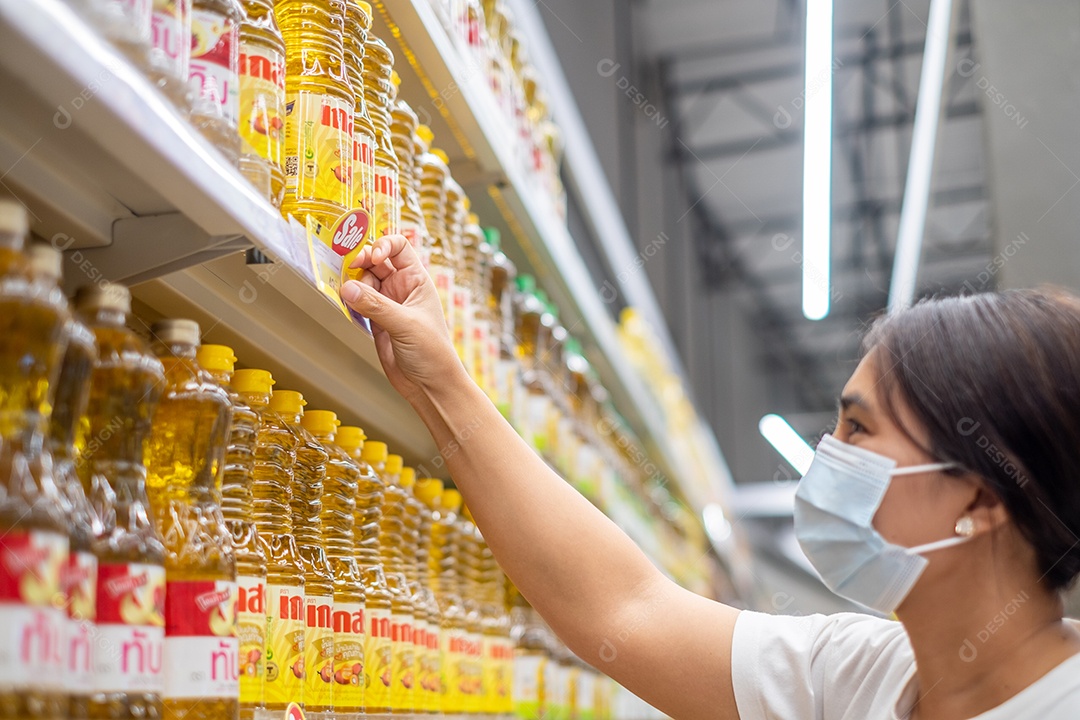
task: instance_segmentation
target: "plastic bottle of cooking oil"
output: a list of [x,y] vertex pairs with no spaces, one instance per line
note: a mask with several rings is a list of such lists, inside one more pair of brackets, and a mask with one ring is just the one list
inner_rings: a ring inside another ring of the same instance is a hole
[[284,192],[284,180],[282,152],[285,130],[285,44],[274,15],[272,0],[244,0],[246,15],[239,28],[239,132],[241,140],[240,170],[277,208],[281,204]]
[[281,416],[297,441],[296,447],[297,457],[292,485],[291,507],[293,532],[305,578],[305,631],[303,672],[305,709],[309,712],[325,712],[332,709],[334,646],[332,618],[334,598],[334,575],[326,553],[322,521],[322,498],[328,453],[300,423],[306,403],[299,392],[278,389],[271,398],[270,408]]
[[[78,429],[85,412],[89,389],[89,378],[96,356],[94,336],[84,324],[75,319],[70,319],[65,332],[67,343],[52,405],[47,446],[52,455],[54,478],[62,500],[61,509],[67,519],[70,541],[70,550],[67,563],[61,568],[60,583],[67,619],[61,654],[64,659],[64,685],[69,695],[68,713],[73,717],[86,717],[88,699],[94,689],[93,658],[96,616],[97,557],[94,552],[94,541],[101,532],[100,523],[89,502],[76,471]],[[27,249],[32,271],[40,281],[55,286],[61,276],[61,254],[49,245],[37,244]]]
[[368,444],[362,430],[351,425],[338,428],[336,440],[360,470],[356,500],[354,531],[355,551],[366,594],[366,613],[368,620],[364,649],[365,706],[368,714],[382,714],[390,711],[390,688],[392,677],[392,597],[388,588],[381,561],[379,544],[380,524],[386,484],[370,463],[375,461],[381,468],[387,453],[385,444],[375,442]]
[[401,199],[401,217],[400,232],[408,239],[424,262],[426,268],[428,261],[427,257],[431,244],[420,203],[420,186],[417,159],[417,134],[418,120],[416,115],[408,104],[400,100],[395,103],[391,114],[392,118],[391,132],[393,145],[400,165],[399,184]]
[[415,613],[406,575],[406,534],[405,519],[407,496],[400,483],[400,476],[403,466],[402,458],[397,455],[388,455],[381,469],[386,488],[386,494],[380,526],[380,545],[388,586],[392,594],[393,610],[393,670],[391,690],[391,706],[395,712],[407,713],[411,711],[413,681],[412,670],[414,651],[412,638]]
[[429,272],[438,291],[448,328],[453,336],[453,319],[452,290],[454,282],[454,266],[445,219],[446,192],[445,182],[449,172],[443,153],[430,150],[433,133],[425,124],[417,127],[418,151],[416,162],[420,185],[420,205],[431,242],[426,258]]
[[239,720],[253,720],[255,711],[262,707],[266,648],[266,609],[265,604],[267,561],[253,518],[253,491],[255,452],[259,428],[259,416],[240,396],[232,384],[235,359],[232,348],[220,345],[201,345],[196,357],[199,364],[228,393],[232,414],[222,480],[222,513],[231,536],[237,572],[238,598],[236,616],[239,659]]
[[355,101],[353,136],[353,192],[350,209],[363,209],[367,215],[369,234],[374,210],[375,194],[375,162],[376,130],[367,106],[363,62],[366,52],[366,45],[373,20],[371,5],[365,2],[348,2],[346,9],[346,25],[345,46],[346,68]]
[[429,585],[427,574],[427,546],[423,539],[422,528],[427,509],[417,495],[417,484],[415,470],[406,466],[402,471],[400,483],[406,494],[406,508],[405,517],[406,541],[405,545],[406,575],[415,611],[414,636],[415,656],[413,665],[414,685],[414,706],[417,713],[428,713],[437,711],[438,696],[433,689],[432,676],[431,638],[438,635],[439,608]]
[[421,709],[427,713],[442,713],[443,678],[442,651],[442,613],[432,585],[432,574],[430,570],[430,558],[433,520],[440,505],[444,488],[441,481],[433,478],[422,478],[415,483],[414,496],[421,502],[419,530],[417,540],[416,553],[419,575],[420,594],[428,613],[428,625],[426,629],[425,648],[422,658],[419,685],[421,689]]
[[514,338],[513,311],[513,289],[517,274],[515,266],[501,250],[501,236],[497,228],[484,228],[485,237],[491,250],[489,300],[494,305],[490,315],[492,323],[489,339],[493,347],[489,350],[492,364],[491,374],[492,378],[493,398],[502,415],[509,420],[513,418],[511,409],[514,402],[513,391],[515,378],[519,367]]
[[461,495],[456,490],[448,489],[442,493],[439,504],[433,511],[429,552],[429,576],[441,610],[442,633],[443,693],[442,710],[444,714],[459,714],[467,711],[468,665],[469,660],[466,615],[461,592],[461,573],[465,566],[460,554],[456,512],[461,508]]
[[467,712],[474,713],[482,712],[482,701],[484,696],[482,663],[483,631],[481,612],[481,579],[480,536],[465,507],[457,516],[456,527],[459,563],[462,569],[458,574],[465,613],[465,624],[467,636],[464,691],[466,695],[465,702]]
[[513,700],[514,714],[523,720],[538,720],[544,716],[545,700],[545,666],[548,662],[542,627],[533,609],[512,585],[509,591],[511,609],[510,613],[514,646]]
[[379,37],[369,34],[363,59],[365,96],[376,134],[375,157],[375,214],[374,218],[375,238],[398,233],[400,229],[399,163],[391,140],[390,113],[395,91],[392,81],[394,57],[387,45]]
[[[268,711],[283,712],[290,702],[303,703],[304,641],[306,616],[305,611],[304,574],[293,534],[292,509],[292,484],[297,454],[297,440],[280,415],[269,408],[274,381],[268,370],[244,369],[233,373],[232,386],[242,401],[256,413],[258,419],[252,489],[255,531],[267,561],[265,593],[263,597],[252,597],[247,608],[257,614],[260,601],[265,609],[265,655],[264,704]],[[249,655],[247,665],[258,664]]]
[[519,419],[524,436],[538,452],[544,453],[548,452],[548,425],[547,420],[550,402],[542,368],[539,359],[540,345],[545,343],[549,331],[542,321],[547,309],[537,296],[534,277],[522,274],[518,279],[518,291],[515,303],[515,310],[518,344],[518,354],[522,362],[522,382],[525,395]]
[[102,524],[102,532],[93,545],[98,559],[97,598],[97,648],[120,648],[120,652],[95,651],[95,690],[88,705],[90,719],[162,717],[165,586],[164,547],[151,519],[146,487],[147,473],[144,463],[144,446],[165,383],[162,363],[149,352],[145,343],[126,326],[132,299],[126,287],[109,283],[81,288],[74,301],[81,320],[93,331],[99,352],[91,376],[86,429],[78,471],[90,501]]
[[453,336],[455,347],[462,362],[466,362],[467,354],[466,342],[470,335],[471,325],[469,321],[471,292],[467,261],[465,257],[463,231],[467,218],[466,199],[463,189],[449,174],[446,179],[446,195],[447,199],[445,208],[447,232],[454,271],[454,283],[451,289],[451,302],[453,318]]
[[[63,606],[55,601],[61,590],[61,577],[69,559],[69,531],[54,476],[52,453],[45,440],[67,338],[65,331],[70,317],[65,297],[57,287],[53,262],[36,261],[33,265],[21,251],[28,228],[25,210],[13,201],[0,201],[0,338],[0,471],[0,624],[6,634],[0,668],[0,718],[60,718],[67,708],[62,648],[67,622]],[[41,265],[51,266],[41,273]]]
[[193,97],[191,122],[222,154],[230,165],[236,166],[240,155],[239,114],[239,27],[246,13],[238,0],[192,0],[191,31],[191,47],[189,81]]
[[165,382],[146,449],[147,480],[151,506],[165,547],[166,597],[165,604],[164,717],[172,720],[234,718],[238,717],[238,645],[236,629],[236,568],[231,535],[222,515],[220,485],[232,412],[228,394],[195,361],[200,340],[199,324],[189,320],[163,320],[152,325],[153,352],[165,368]]
[[301,422],[328,453],[321,514],[326,550],[334,577],[333,631],[334,653],[332,666],[333,710],[338,715],[362,712],[364,708],[364,661],[365,599],[361,576],[356,557],[354,529],[358,483],[361,471],[345,451],[335,444],[339,422],[334,412],[313,410],[304,412]]
[[481,535],[477,534],[479,553],[479,595],[483,642],[483,712],[490,714],[512,712],[512,646],[510,642],[510,621],[505,602],[505,578],[489,547]]
[[344,70],[344,18],[340,5],[326,0],[275,0],[275,12],[286,46],[286,79],[285,194],[281,211],[301,217],[311,215],[324,225],[331,226],[351,205],[353,197],[353,123],[355,100]]
[[487,359],[488,341],[490,334],[490,303],[488,297],[488,289],[490,285],[490,250],[480,226],[478,216],[470,211],[463,229],[463,246],[466,265],[467,288],[469,292],[468,309],[468,336],[466,340],[466,365],[478,385],[491,395],[489,371]]
[[193,97],[188,83],[191,53],[192,8],[190,0],[153,0],[152,7],[150,45],[147,54],[147,76],[174,104],[179,112],[186,116],[190,110]]
[[128,56],[138,67],[147,68],[152,34],[152,14],[155,0],[80,0],[79,5],[87,19],[114,45]]

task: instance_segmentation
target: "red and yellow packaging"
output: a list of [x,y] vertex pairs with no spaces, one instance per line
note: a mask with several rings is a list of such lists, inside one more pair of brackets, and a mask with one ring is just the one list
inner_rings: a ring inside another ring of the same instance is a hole
[[97,585],[98,647],[112,650],[95,652],[95,685],[98,693],[164,693],[163,669],[166,580],[163,566],[135,563],[99,565]]
[[356,603],[336,603],[333,612],[334,653],[333,668],[333,702],[337,712],[363,709],[365,698],[364,648],[365,640],[365,617],[363,605]]
[[94,691],[93,651],[96,633],[97,612],[96,607],[97,559],[93,554],[86,552],[71,552],[67,562],[61,572],[61,591],[65,600],[67,617],[66,634],[63,647],[66,657],[65,685],[73,696],[87,696]]
[[165,599],[165,697],[172,699],[203,698],[235,699],[239,692],[239,647],[236,630],[237,586],[234,581],[208,580],[204,581],[172,581],[167,583]]
[[314,596],[308,595],[305,600],[306,613],[304,647],[304,703],[307,708],[328,708],[333,704],[334,657],[333,598],[329,596]]
[[392,640],[392,613],[385,609],[368,609],[369,631],[365,638],[365,674],[371,679],[366,688],[365,705],[369,708],[391,708],[390,689],[394,682]]
[[329,94],[302,90],[286,95],[285,150],[286,203],[299,204],[312,200],[333,203],[341,213],[351,206],[353,195],[352,165],[353,149],[353,109],[347,101]]
[[246,144],[258,155],[274,165],[281,167],[285,132],[285,57],[283,53],[273,48],[244,43],[239,57],[239,132]]
[[265,668],[267,616],[266,611],[266,589],[264,580],[260,578],[240,576],[238,582],[237,631],[239,662],[239,697],[242,704],[257,704],[263,702]]
[[284,706],[291,702],[303,702],[303,684],[304,668],[303,655],[305,636],[304,588],[269,584],[266,587],[266,652],[265,701],[268,706]]

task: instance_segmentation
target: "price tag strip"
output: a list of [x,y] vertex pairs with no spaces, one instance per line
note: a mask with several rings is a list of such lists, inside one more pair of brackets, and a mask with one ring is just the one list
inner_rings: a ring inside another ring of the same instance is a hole
[[340,287],[349,279],[359,279],[363,271],[349,267],[355,258],[369,241],[370,217],[364,209],[357,209],[340,216],[332,228],[324,225],[308,215],[306,219],[306,242],[309,255],[312,281],[344,314],[370,334],[370,325],[367,319],[346,307],[340,298]]

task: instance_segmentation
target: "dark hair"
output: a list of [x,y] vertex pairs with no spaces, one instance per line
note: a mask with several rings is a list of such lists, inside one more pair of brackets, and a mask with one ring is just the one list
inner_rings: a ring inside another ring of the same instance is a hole
[[897,401],[904,403],[928,432],[930,447],[923,448],[938,460],[954,462],[983,478],[988,488],[1000,498],[1021,533],[1034,547],[1044,582],[1053,590],[1068,588],[1080,572],[1080,298],[1058,289],[1015,290],[924,301],[907,310],[876,320],[863,340],[863,354],[873,354],[877,362],[883,403],[895,419]]

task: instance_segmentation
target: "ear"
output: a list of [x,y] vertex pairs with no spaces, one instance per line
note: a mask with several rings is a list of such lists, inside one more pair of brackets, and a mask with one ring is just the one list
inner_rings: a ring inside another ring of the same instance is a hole
[[992,533],[1008,525],[1010,520],[1005,504],[992,492],[980,482],[974,485],[975,494],[973,498],[965,509],[965,515],[973,520],[973,536]]

